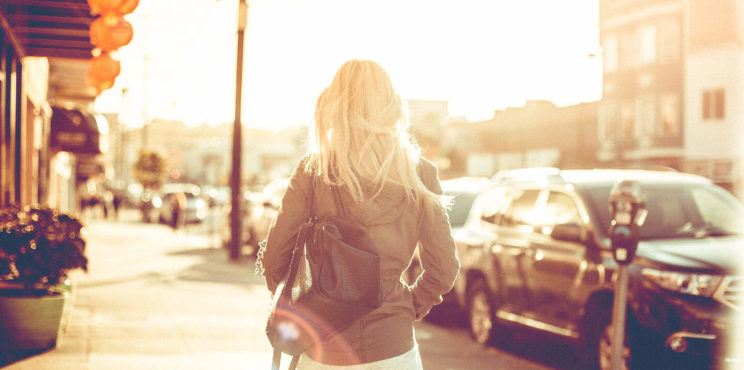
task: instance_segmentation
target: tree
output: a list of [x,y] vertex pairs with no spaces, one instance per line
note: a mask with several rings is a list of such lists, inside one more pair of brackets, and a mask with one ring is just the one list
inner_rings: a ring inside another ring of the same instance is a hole
[[161,155],[154,151],[150,151],[143,149],[139,151],[138,158],[134,166],[134,175],[136,180],[143,185],[144,188],[151,189],[156,189],[161,186],[167,174],[167,164],[165,159]]

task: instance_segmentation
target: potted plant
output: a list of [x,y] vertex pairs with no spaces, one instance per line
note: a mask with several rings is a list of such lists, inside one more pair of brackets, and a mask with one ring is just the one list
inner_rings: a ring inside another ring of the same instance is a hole
[[85,252],[86,243],[81,234],[83,225],[77,218],[53,209],[37,206],[27,208],[9,207],[0,209],[0,353],[4,350],[23,350],[55,347],[70,284],[67,275],[70,270],[77,269],[87,270],[88,261]]

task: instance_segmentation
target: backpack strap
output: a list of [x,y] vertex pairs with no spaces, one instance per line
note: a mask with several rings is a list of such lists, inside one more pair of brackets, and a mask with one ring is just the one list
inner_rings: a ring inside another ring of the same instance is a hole
[[[305,241],[308,237],[309,230],[312,229],[314,221],[314,182],[316,178],[314,168],[310,178],[310,190],[307,197],[307,206],[310,216],[308,220],[302,224],[296,240],[291,259],[287,279],[284,288],[280,293],[283,297],[289,295],[297,275],[300,259],[303,252],[302,248]],[[272,364],[272,370],[280,370],[281,352],[278,348],[274,346]],[[295,370],[299,359],[299,355],[293,357],[288,370]]]

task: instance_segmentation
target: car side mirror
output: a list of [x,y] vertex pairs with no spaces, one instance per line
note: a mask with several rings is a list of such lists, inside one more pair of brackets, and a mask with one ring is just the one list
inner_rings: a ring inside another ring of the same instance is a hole
[[586,239],[582,234],[582,229],[580,225],[576,224],[561,224],[554,226],[550,234],[553,239],[563,241],[580,243],[584,243]]
[[481,220],[489,223],[496,224],[497,218],[497,213],[482,213],[480,217]]
[[551,233],[551,237],[556,240],[579,243],[586,245],[587,259],[594,263],[601,263],[602,261],[601,249],[595,240],[595,236],[591,229],[584,230],[579,224],[561,224],[554,227]]

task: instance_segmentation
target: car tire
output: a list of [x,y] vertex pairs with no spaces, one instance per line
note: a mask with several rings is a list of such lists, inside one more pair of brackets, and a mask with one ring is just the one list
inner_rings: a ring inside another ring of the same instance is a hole
[[490,291],[484,279],[480,278],[469,284],[467,292],[467,314],[470,331],[472,338],[478,343],[484,345],[490,344],[498,346],[504,344],[511,335],[511,330],[503,326],[498,325],[495,317],[496,307],[494,296]]

